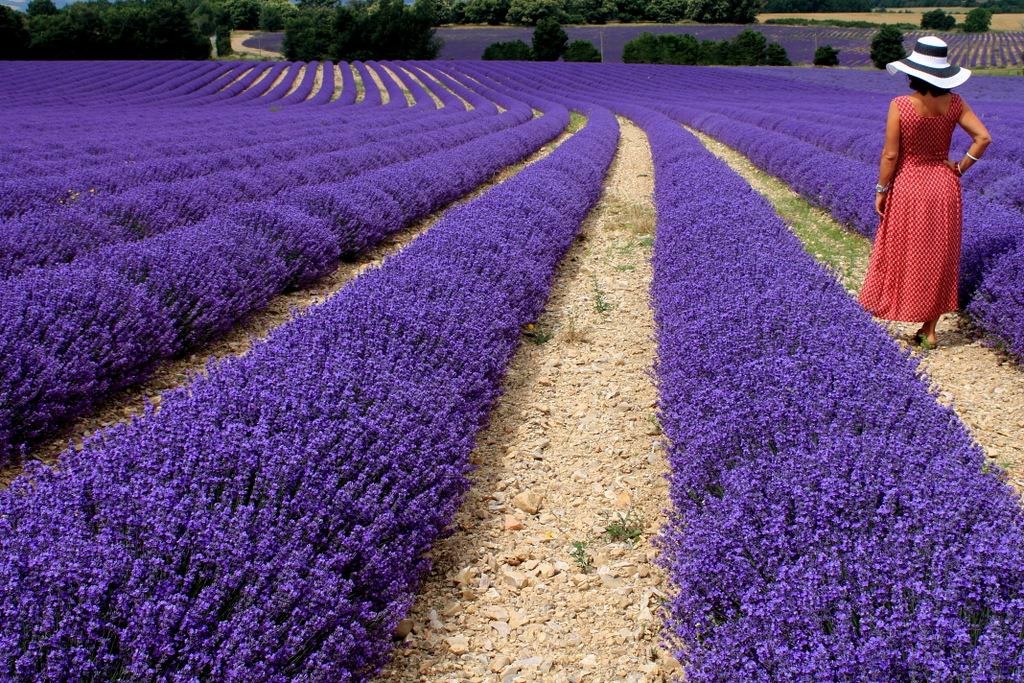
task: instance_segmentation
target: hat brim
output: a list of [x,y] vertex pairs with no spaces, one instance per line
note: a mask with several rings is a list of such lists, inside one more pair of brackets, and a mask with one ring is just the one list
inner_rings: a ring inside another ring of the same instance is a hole
[[972,72],[968,69],[961,67],[951,67],[956,70],[950,75],[940,76],[925,70],[920,66],[905,59],[888,63],[886,69],[890,75],[894,75],[899,72],[915,77],[943,89],[950,89],[960,86],[970,78]]

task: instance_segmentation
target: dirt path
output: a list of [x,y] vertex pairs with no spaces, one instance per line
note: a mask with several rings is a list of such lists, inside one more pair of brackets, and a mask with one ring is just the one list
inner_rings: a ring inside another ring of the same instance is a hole
[[265,50],[244,45],[244,41],[253,36],[254,32],[244,31],[231,31],[231,43],[232,51],[238,55],[251,55],[269,59],[281,59],[282,55],[280,52]]
[[380,681],[656,681],[675,669],[660,650],[658,606],[667,589],[650,542],[668,505],[665,463],[654,418],[656,392],[648,374],[654,359],[653,325],[648,296],[653,222],[651,154],[645,135],[635,126],[623,122],[623,137],[602,198],[561,267],[546,310],[519,349],[506,376],[503,395],[473,454],[473,487],[456,520],[457,531],[434,549],[435,566],[399,635],[409,632]]
[[[257,342],[269,335],[275,328],[291,319],[294,314],[325,301],[366,268],[378,265],[387,257],[397,252],[439,220],[447,210],[471,200],[546,155],[569,136],[567,131],[522,162],[504,169],[472,192],[437,213],[390,237],[355,261],[340,264],[337,269],[306,288],[278,295],[263,309],[247,317],[225,334],[182,357],[161,364],[148,381],[117,394],[87,416],[71,424],[58,435],[40,444],[29,453],[28,457],[52,464],[69,443],[78,444],[95,431],[128,420],[142,412],[147,402],[159,405],[162,392],[187,384],[195,374],[204,372],[208,362],[231,356],[244,355]],[[0,468],[0,488],[4,487],[20,473],[20,467]]]
[[[938,326],[940,348],[930,352],[914,352],[921,360],[921,368],[929,378],[940,402],[952,406],[991,460],[1005,469],[1010,484],[1019,492],[1024,492],[1024,373],[1021,368],[984,344],[968,331],[969,323],[964,315],[944,315]],[[802,240],[807,250],[830,267],[851,294],[856,294],[863,280],[871,247],[870,241],[845,229],[825,212],[811,206],[782,181],[759,170],[742,154],[688,127],[714,153],[725,161],[775,205],[777,212]],[[916,330],[918,325],[879,321],[907,349],[906,338]]]

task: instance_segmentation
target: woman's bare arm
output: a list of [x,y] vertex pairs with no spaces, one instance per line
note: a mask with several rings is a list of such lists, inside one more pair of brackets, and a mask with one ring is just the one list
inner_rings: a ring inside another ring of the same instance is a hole
[[980,159],[992,140],[988,130],[966,102],[962,100],[962,111],[958,123],[971,137],[973,141],[968,151],[971,156],[966,156],[958,163],[962,174],[976,162],[972,157]]
[[[900,132],[899,125],[899,111],[894,99],[890,104],[887,118],[884,147],[881,154],[878,184],[888,187],[891,183],[895,174],[899,151]],[[886,193],[876,193],[876,212],[880,215],[884,213]]]

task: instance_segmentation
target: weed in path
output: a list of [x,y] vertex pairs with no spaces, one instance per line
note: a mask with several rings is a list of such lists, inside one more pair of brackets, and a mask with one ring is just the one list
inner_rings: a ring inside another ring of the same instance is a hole
[[588,341],[586,330],[579,325],[576,313],[569,313],[566,318],[566,322],[564,326],[563,339],[566,343],[578,343]]
[[594,301],[595,309],[599,314],[604,314],[610,311],[613,307],[613,305],[605,299],[604,293],[600,286],[595,275],[594,280]]
[[553,333],[545,327],[539,324],[530,323],[526,327],[524,334],[531,342],[537,345],[542,345],[553,338]]
[[642,536],[644,525],[643,521],[632,507],[624,514],[621,512],[616,512],[614,517],[605,527],[605,533],[612,542],[627,542],[632,544]]
[[572,541],[572,549],[569,554],[583,573],[587,573],[593,569],[593,562],[587,550],[588,544],[586,541]]

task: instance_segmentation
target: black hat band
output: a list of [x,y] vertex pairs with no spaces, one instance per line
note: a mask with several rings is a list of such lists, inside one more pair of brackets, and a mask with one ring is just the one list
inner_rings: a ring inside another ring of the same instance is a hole
[[927,44],[920,40],[918,40],[915,45],[914,51],[922,55],[934,57],[947,57],[947,46],[938,46]]

